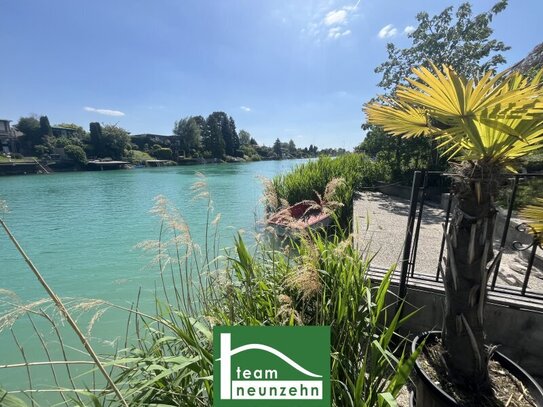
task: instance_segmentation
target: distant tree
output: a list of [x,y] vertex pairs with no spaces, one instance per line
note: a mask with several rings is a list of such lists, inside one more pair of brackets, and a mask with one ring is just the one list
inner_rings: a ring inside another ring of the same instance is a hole
[[288,151],[290,155],[296,155],[297,151],[296,145],[295,144],[293,140],[291,138],[288,143]]
[[51,127],[49,120],[47,116],[41,116],[39,120],[41,138],[43,140],[48,137],[52,137],[53,135]]
[[275,153],[277,157],[281,158],[283,157],[283,153],[281,143],[281,141],[277,138],[272,148],[273,148],[273,152]]
[[239,156],[240,141],[236,129],[235,122],[231,116],[221,122],[221,129],[223,137],[225,144],[225,154],[232,156]]
[[40,144],[42,140],[40,129],[40,124],[38,118],[35,116],[29,116],[27,117],[21,117],[15,127],[24,134],[24,142],[23,140],[24,150],[29,153],[34,152],[34,146]]
[[187,117],[177,122],[176,120],[173,132],[179,138],[180,144],[180,148],[186,155],[190,155],[201,149],[202,129],[196,118],[192,117]]
[[102,129],[102,136],[101,143],[103,157],[110,157],[114,159],[121,159],[126,155],[126,151],[130,144],[129,132],[122,128],[115,125],[105,125]]
[[258,144],[258,142],[252,137],[251,136],[250,141],[249,143],[254,146],[257,146]]
[[[387,44],[388,59],[376,68],[374,72],[383,74],[378,85],[388,94],[393,94],[398,84],[409,85],[405,78],[414,78],[410,68],[414,66],[428,66],[429,60],[439,66],[446,64],[469,79],[478,78],[482,73],[493,69],[506,62],[505,57],[500,53],[509,49],[503,42],[491,38],[493,30],[490,26],[494,16],[503,11],[507,5],[507,0],[500,0],[489,11],[473,16],[471,4],[466,2],[460,5],[453,14],[453,7],[448,7],[438,14],[431,16],[425,12],[417,14],[418,26],[408,37],[413,41],[410,47],[400,49],[391,43]],[[357,149],[370,155],[387,161],[391,166],[396,177],[404,170],[419,168],[426,163],[428,169],[444,169],[445,160],[440,160],[436,141],[420,138],[398,139],[371,125],[365,124],[361,127],[367,131],[366,138]]]
[[79,168],[84,167],[87,163],[88,162],[87,157],[85,152],[80,146],[74,145],[67,145],[64,149],[66,156],[74,161]]
[[250,133],[244,130],[240,130],[239,135],[240,145],[244,146],[245,145],[249,145],[251,141],[251,137]]
[[429,60],[439,66],[446,64],[469,79],[478,77],[484,72],[495,69],[499,65],[507,62],[501,52],[511,49],[500,41],[491,38],[493,31],[490,25],[494,16],[503,11],[507,6],[507,0],[500,0],[487,12],[472,16],[472,5],[466,2],[460,5],[453,17],[453,7],[448,7],[440,13],[431,17],[425,12],[420,12],[416,17],[418,21],[418,26],[409,36],[412,41],[411,47],[400,49],[391,43],[387,43],[388,60],[380,65],[375,69],[375,73],[382,73],[382,78],[378,86],[391,93],[399,83],[406,84],[404,78],[414,78],[410,68],[414,66],[427,66]]
[[102,129],[100,123],[96,122],[90,122],[90,143],[93,152],[95,156],[100,157],[102,156],[103,146],[103,140]]
[[210,156],[216,158],[222,158],[225,153],[225,141],[222,132],[222,125],[224,122],[224,118],[225,114],[222,112],[215,112],[210,114],[206,120],[206,125],[202,140],[203,146],[205,151],[209,152]]

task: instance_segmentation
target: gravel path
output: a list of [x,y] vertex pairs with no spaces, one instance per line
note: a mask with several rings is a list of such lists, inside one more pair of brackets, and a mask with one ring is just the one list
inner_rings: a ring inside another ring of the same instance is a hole
[[[353,222],[358,246],[366,253],[371,256],[375,256],[372,262],[372,266],[387,269],[397,264],[399,269],[405,236],[409,205],[409,200],[393,197],[377,192],[363,192],[355,199],[353,211]],[[436,277],[437,267],[445,217],[445,211],[435,207],[425,205],[421,225],[416,260],[415,273],[422,273]],[[507,242],[498,276],[497,285],[521,287],[523,282],[527,264],[525,257],[511,249],[511,242]],[[529,291],[543,293],[543,273],[536,263],[532,271],[528,287]],[[499,237],[495,241],[495,249],[499,248],[500,229],[494,233]]]

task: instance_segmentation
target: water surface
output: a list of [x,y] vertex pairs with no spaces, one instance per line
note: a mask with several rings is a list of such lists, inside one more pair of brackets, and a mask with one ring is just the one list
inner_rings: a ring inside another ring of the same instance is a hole
[[[157,281],[157,270],[147,268],[150,257],[135,247],[140,241],[158,238],[159,221],[149,213],[153,205],[153,197],[164,195],[178,208],[190,227],[195,241],[202,241],[206,222],[206,204],[200,200],[194,200],[191,186],[199,179],[195,172],[204,173],[215,211],[221,214],[220,232],[222,245],[230,245],[237,230],[255,231],[255,220],[261,216],[262,210],[260,203],[262,185],[258,177],[270,177],[288,170],[301,161],[293,160],[199,166],[157,168],[96,172],[82,172],[6,177],[0,178],[0,198],[7,201],[10,211],[5,218],[13,233],[54,290],[62,297],[98,298],[129,306],[134,301],[138,288],[142,289],[142,302],[144,307],[152,306],[154,286]],[[3,231],[0,235],[0,288],[15,292],[22,302],[34,301],[45,297],[45,293],[12,245]],[[29,360],[39,360],[44,357],[29,323],[25,318],[13,326]],[[93,333],[97,338],[113,341],[122,331],[121,316],[113,312],[104,315]],[[22,358],[8,330],[0,333],[0,365],[19,362]],[[0,370],[0,386],[25,388],[25,372]],[[6,303],[0,305],[0,310],[5,311]],[[39,328],[47,326],[38,321]],[[42,373],[48,376],[50,371],[46,370]]]

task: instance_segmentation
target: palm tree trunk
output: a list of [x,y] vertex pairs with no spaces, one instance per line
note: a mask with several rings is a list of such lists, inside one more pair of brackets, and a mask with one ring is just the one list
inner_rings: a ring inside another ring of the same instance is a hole
[[447,253],[445,274],[444,278],[446,298],[443,332],[443,342],[445,349],[444,359],[452,380],[460,385],[481,391],[489,389],[488,362],[488,353],[484,344],[485,335],[483,322],[488,274],[487,265],[493,256],[492,244],[496,212],[493,201],[496,189],[496,173],[492,167],[485,168],[478,163],[464,163],[453,183],[454,209],[451,220],[451,225],[447,234]]

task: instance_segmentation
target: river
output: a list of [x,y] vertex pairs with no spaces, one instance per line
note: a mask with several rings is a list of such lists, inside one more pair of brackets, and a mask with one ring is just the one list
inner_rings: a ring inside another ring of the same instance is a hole
[[[143,307],[152,305],[153,292],[158,275],[156,268],[148,267],[150,256],[134,246],[145,240],[158,238],[161,222],[149,212],[153,205],[154,196],[163,195],[177,207],[189,226],[195,242],[203,241],[207,210],[205,202],[195,199],[190,187],[201,179],[196,173],[203,173],[215,212],[222,214],[219,228],[222,246],[229,246],[237,230],[255,231],[257,219],[263,214],[260,200],[263,188],[259,177],[270,177],[287,171],[304,160],[290,160],[179,167],[149,168],[115,171],[59,173],[46,175],[17,176],[0,178],[0,199],[6,200],[10,211],[3,217],[15,236],[56,293],[63,298],[99,298],[129,307],[141,287]],[[44,298],[46,294],[11,243],[2,229],[0,235],[0,288],[15,293],[18,298],[13,298],[0,291],[0,311],[5,312],[11,306],[4,301],[26,303]],[[12,327],[29,360],[45,360],[45,356],[27,319],[23,318]],[[112,343],[120,333],[119,315],[111,311],[103,316],[93,332],[99,344]],[[8,329],[0,333],[0,365],[21,362],[22,356]],[[28,388],[25,369],[0,369],[0,387],[15,388]],[[37,373],[44,384],[51,370],[42,370]],[[44,321],[37,318],[37,328],[51,330]],[[47,337],[53,347],[55,340]]]

